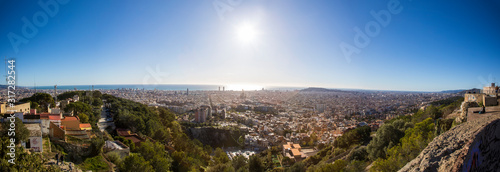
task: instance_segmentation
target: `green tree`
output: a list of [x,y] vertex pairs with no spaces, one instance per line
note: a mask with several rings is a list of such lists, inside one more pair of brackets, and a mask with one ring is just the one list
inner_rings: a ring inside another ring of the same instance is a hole
[[306,172],[306,165],[302,162],[297,162],[288,169],[285,171],[290,172]]
[[249,162],[249,172],[261,172],[265,171],[265,168],[263,164],[261,159],[256,155],[254,155],[250,157]]
[[91,139],[91,156],[95,156],[99,155],[102,151],[102,147],[104,146],[105,142],[102,138],[96,137],[95,137]]
[[187,161],[186,153],[182,151],[174,151],[172,154],[173,161],[172,166],[172,170],[175,171],[188,171],[189,167],[189,165]]
[[84,114],[86,113],[81,113],[79,114],[78,115],[78,116],[80,120],[81,123],[88,123],[89,122],[89,118],[88,115]]
[[398,144],[400,139],[404,136],[404,132],[406,129],[406,127],[411,127],[410,123],[408,125],[402,120],[397,120],[392,123],[387,123],[383,125],[377,130],[376,137],[374,137],[372,141],[368,144],[367,149],[370,159],[375,160],[379,158],[385,158],[387,149],[397,145]]
[[235,172],[234,168],[228,163],[224,164],[218,164],[214,166],[208,167],[208,168],[207,172]]
[[364,161],[368,159],[367,153],[367,149],[366,146],[362,146],[354,150],[349,154],[348,159],[352,161],[353,160]]
[[330,163],[326,163],[320,164],[316,166],[311,167],[306,171],[315,172],[340,172],[347,166],[347,162],[341,159],[337,160],[332,164]]
[[11,145],[10,138],[5,135],[0,135],[0,171],[50,171],[48,172],[56,171],[56,169],[50,168],[45,168],[43,161],[39,155],[35,154],[27,154],[22,147],[16,146],[14,147],[15,151],[15,164],[8,163],[11,158],[7,153],[11,153],[11,149],[7,147]]
[[158,129],[154,135],[153,138],[163,143],[167,144],[171,141],[172,137],[170,128],[166,128],[168,129]]
[[232,165],[235,170],[238,170],[245,167],[247,164],[247,158],[246,158],[242,155],[237,155],[239,156],[235,156],[232,161]]
[[415,158],[427,145],[434,137],[434,124],[432,118],[428,118],[421,122],[416,124],[414,128],[410,128],[406,130],[405,135],[401,140],[401,144],[400,144],[387,150],[387,159],[377,159],[374,164],[375,165],[371,168],[375,171],[396,171],[402,167],[408,162]]
[[119,169],[124,172],[136,172],[141,171],[148,172],[153,171],[153,168],[148,161],[147,161],[142,157],[138,155],[134,154],[131,154],[124,159]]
[[350,162],[344,169],[345,172],[364,172],[366,167],[367,167],[368,163],[367,163],[364,161],[352,160],[354,161],[350,161]]
[[229,158],[225,152],[220,148],[216,148],[214,154],[216,155],[213,157],[215,162],[214,166],[215,165],[220,164],[224,164],[228,162],[229,162]]
[[[22,102],[31,102],[32,104],[31,108],[41,108],[39,109],[43,112],[48,112],[48,106],[53,107],[51,108],[55,107],[55,103],[53,98],[50,94],[44,93],[35,93],[30,97],[24,98],[19,101]],[[35,106],[38,105],[40,106]]]
[[346,149],[353,145],[358,144],[365,144],[369,142],[370,140],[370,136],[371,128],[368,126],[357,127],[356,129],[345,132],[342,136],[336,139],[335,138],[334,145],[336,147],[338,147]]
[[85,113],[90,114],[92,112],[92,108],[87,104],[80,101],[76,102],[74,102],[67,105],[66,106],[64,109],[65,112],[72,112],[76,115],[80,113]]
[[339,172],[346,167],[347,163],[347,162],[341,159],[339,159],[334,162],[332,167],[331,168],[331,172]]
[[[21,119],[17,118],[7,118],[6,117],[4,122],[1,126],[1,132],[0,136],[15,136],[13,137],[15,140],[15,144],[19,144],[22,141],[26,141],[29,137],[29,131],[24,125]],[[15,119],[14,126],[13,128],[16,130],[12,131],[11,129],[13,129],[11,128],[12,124],[11,125],[11,120],[13,120]]]
[[153,143],[148,140],[147,141],[142,143],[140,147],[138,147],[137,151],[139,152],[141,156],[143,156],[145,160],[151,162],[152,165],[156,171],[165,171],[170,169],[170,165],[172,160],[166,152],[164,146],[160,143],[159,142]]
[[84,92],[85,91],[69,91],[62,93],[58,95],[57,96],[58,100],[65,100],[71,98],[75,97],[74,96],[74,95],[78,95],[79,97],[83,97],[82,96]]
[[436,107],[431,105],[431,106],[428,107],[426,111],[429,115],[430,113],[430,117],[435,120],[441,118],[442,114],[442,112]]
[[172,113],[169,109],[165,108],[162,107],[162,108],[157,109],[159,110],[159,114],[161,118],[165,120],[165,121],[169,123],[175,120],[176,117],[174,113]]
[[99,106],[103,105],[103,103],[101,99],[97,98],[93,99],[92,105],[97,107],[101,107]]

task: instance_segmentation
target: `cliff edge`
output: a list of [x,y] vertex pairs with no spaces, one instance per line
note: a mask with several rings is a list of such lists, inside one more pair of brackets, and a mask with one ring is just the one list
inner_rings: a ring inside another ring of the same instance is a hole
[[491,111],[488,115],[483,117],[474,119],[457,126],[438,136],[414,159],[398,171],[498,171],[500,168],[500,144],[500,111]]

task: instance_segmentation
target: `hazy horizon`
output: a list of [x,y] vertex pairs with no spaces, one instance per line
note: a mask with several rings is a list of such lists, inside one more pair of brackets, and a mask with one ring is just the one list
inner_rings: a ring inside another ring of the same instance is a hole
[[[221,90],[225,89],[227,91],[259,91],[263,89],[268,90],[300,90],[310,88],[317,88],[334,90],[351,91],[376,91],[399,92],[421,92],[423,93],[428,92],[432,93],[433,92],[456,91],[475,89],[482,89],[480,88],[468,88],[458,89],[436,90],[430,91],[408,90],[398,90],[376,89],[347,88],[317,87],[319,86],[270,86],[248,85],[233,85],[199,84],[98,84],[94,85],[88,84],[84,84],[80,85],[57,85],[58,90],[72,90],[75,88],[78,90],[90,90],[93,85],[95,90],[107,90],[111,89],[134,88],[140,89],[144,88],[147,90],[154,90],[155,88],[159,90],[174,91],[184,91],[189,88],[192,91],[216,91],[220,88]],[[53,90],[55,85],[39,85],[33,86],[19,86],[30,89],[34,89],[47,90]]]

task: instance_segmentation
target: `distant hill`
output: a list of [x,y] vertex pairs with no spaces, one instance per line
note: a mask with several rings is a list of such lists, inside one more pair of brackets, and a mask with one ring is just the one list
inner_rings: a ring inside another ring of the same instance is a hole
[[343,92],[340,90],[334,89],[330,89],[315,87],[310,87],[305,89],[299,90],[302,92]]
[[474,88],[472,89],[464,90],[458,93],[463,94],[464,94],[468,92],[470,92],[475,93],[473,92],[477,93],[481,93],[481,89]]
[[445,90],[443,91],[439,92],[441,93],[458,93],[466,91],[467,90]]
[[475,88],[471,89],[465,90],[464,89],[460,90],[447,90],[439,92],[441,93],[455,93],[466,94],[464,93],[471,91],[469,92],[473,92],[480,93],[481,91],[481,89]]

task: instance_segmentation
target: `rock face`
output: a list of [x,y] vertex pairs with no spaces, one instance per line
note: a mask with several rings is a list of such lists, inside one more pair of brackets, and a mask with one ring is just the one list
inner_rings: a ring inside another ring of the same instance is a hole
[[463,162],[462,171],[500,171],[500,157],[497,155],[500,155],[500,119],[498,119],[493,122],[485,127],[476,137],[472,143],[467,155]]
[[468,109],[470,105],[470,104],[471,103],[463,101],[465,102],[462,102],[460,109],[460,115],[454,120],[458,123],[466,122],[467,118]]
[[413,160],[405,165],[400,171],[487,171],[500,171],[500,113],[495,113],[489,116],[469,121],[453,128],[437,137]]

